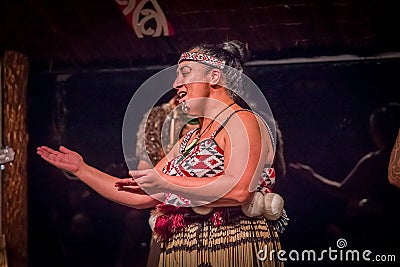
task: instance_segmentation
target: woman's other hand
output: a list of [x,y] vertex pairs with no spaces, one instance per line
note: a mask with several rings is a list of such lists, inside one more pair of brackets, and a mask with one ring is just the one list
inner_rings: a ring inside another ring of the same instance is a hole
[[58,151],[50,148],[46,146],[41,146],[37,148],[37,153],[41,158],[58,168],[62,169],[73,174],[77,176],[77,173],[81,170],[85,163],[81,155],[74,151],[70,150],[61,145]]

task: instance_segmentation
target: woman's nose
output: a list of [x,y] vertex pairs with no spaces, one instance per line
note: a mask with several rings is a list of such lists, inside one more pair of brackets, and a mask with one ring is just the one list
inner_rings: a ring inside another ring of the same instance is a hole
[[177,77],[174,82],[173,85],[173,86],[175,89],[179,89],[183,85],[182,78],[178,77]]

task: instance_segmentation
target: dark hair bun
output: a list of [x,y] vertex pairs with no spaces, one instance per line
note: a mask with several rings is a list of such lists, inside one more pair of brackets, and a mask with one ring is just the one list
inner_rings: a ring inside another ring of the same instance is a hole
[[242,43],[241,41],[235,40],[230,40],[232,41],[227,41],[223,43],[223,49],[231,53],[234,58],[238,58],[239,59],[241,64],[242,64],[248,60],[250,56],[250,53],[247,44]]

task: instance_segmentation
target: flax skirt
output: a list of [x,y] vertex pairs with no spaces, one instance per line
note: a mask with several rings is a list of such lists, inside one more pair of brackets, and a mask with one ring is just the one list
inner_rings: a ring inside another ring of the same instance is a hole
[[[233,266],[244,267],[255,267],[259,266],[278,267],[283,267],[284,263],[276,259],[276,254],[281,249],[278,234],[271,225],[264,217],[251,218],[241,215],[216,227],[210,221],[196,222],[191,223],[181,231],[173,235],[168,241],[161,243],[161,252],[158,267],[170,267],[174,266],[189,267],[229,267]],[[257,258],[257,253],[263,249],[261,260]],[[275,252],[271,258],[269,255],[272,250]],[[268,257],[264,257],[265,253],[268,253]]]

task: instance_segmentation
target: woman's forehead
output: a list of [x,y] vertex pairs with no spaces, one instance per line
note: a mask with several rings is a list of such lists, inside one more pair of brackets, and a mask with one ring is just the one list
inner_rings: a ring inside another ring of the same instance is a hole
[[186,60],[188,61],[183,61],[178,64],[177,72],[180,71],[184,70],[185,68],[189,68],[191,70],[204,70],[206,67],[207,66],[203,64],[195,61]]

